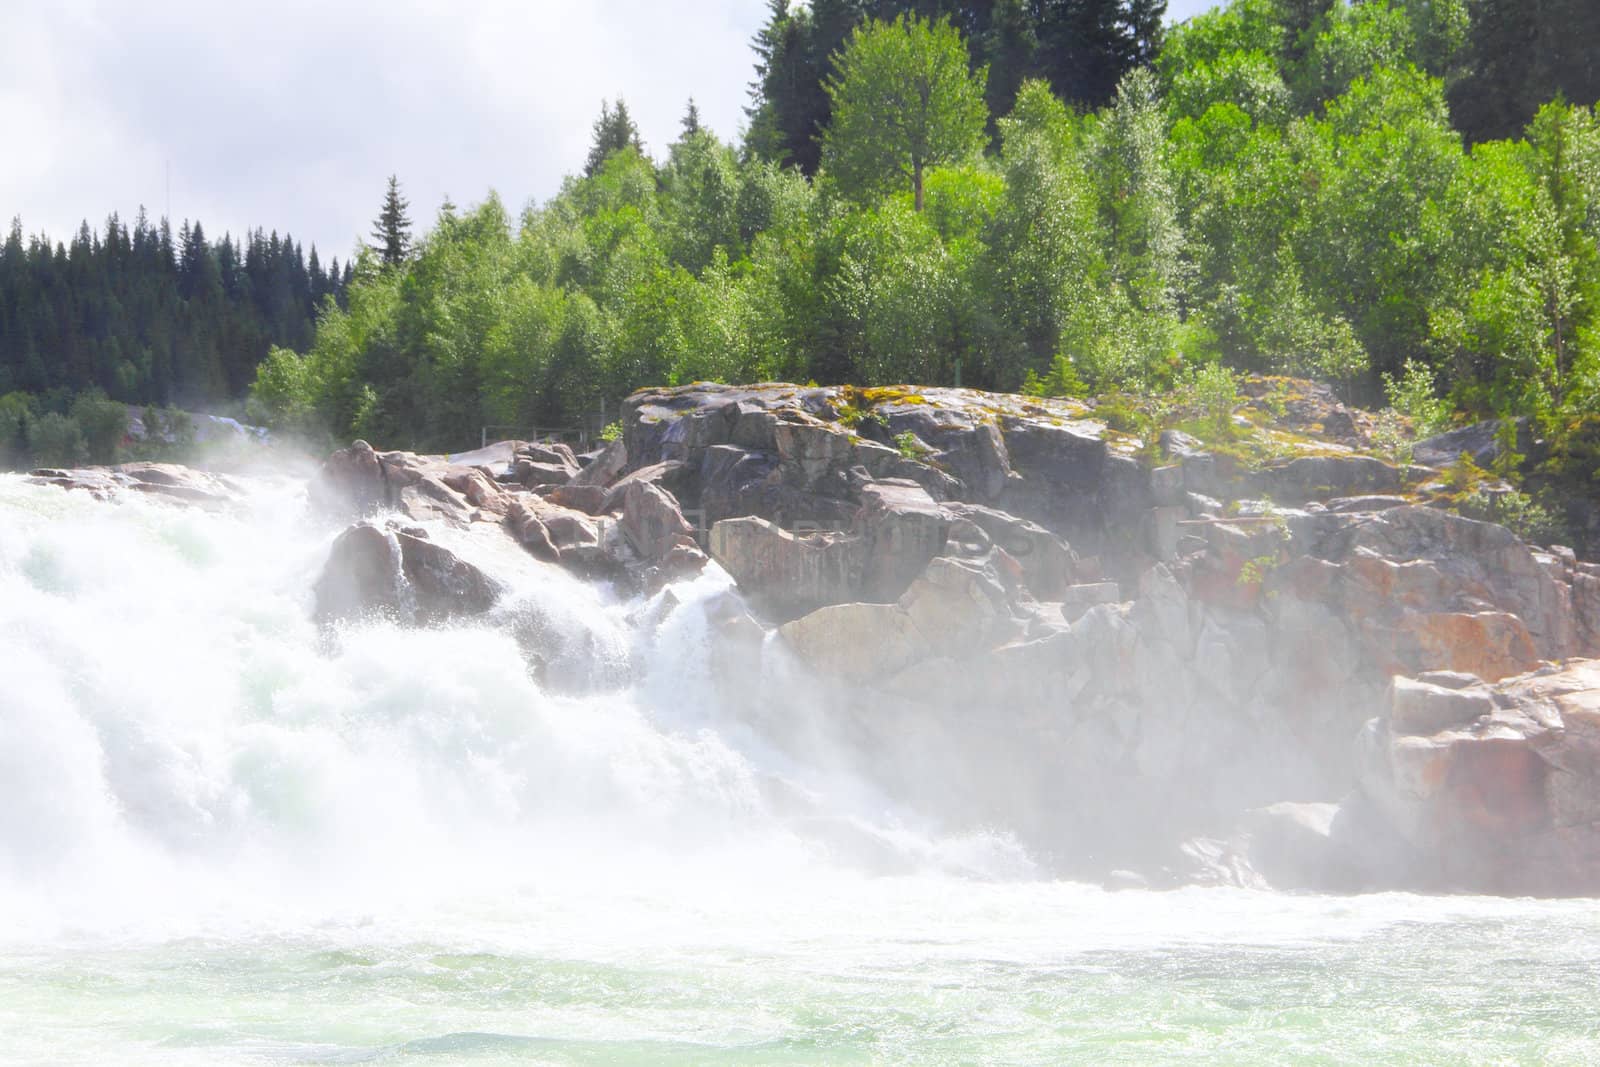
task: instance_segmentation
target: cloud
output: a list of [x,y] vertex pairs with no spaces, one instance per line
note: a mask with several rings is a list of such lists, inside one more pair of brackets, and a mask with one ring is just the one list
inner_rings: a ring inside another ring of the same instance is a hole
[[686,99],[693,94],[707,123],[728,139],[738,132],[753,60],[747,44],[767,12],[760,0],[704,0],[682,5],[636,0],[486,2],[253,0],[225,5],[191,0],[130,4],[114,0],[13,0],[0,41],[0,129],[14,152],[0,171],[0,213],[63,239],[86,217],[95,225],[114,209],[129,218],[141,203],[156,217],[170,200],[173,219],[199,218],[213,234],[257,225],[289,232],[342,259],[371,224],[388,174],[399,174],[417,223],[426,224],[446,194],[465,205],[495,188],[511,208],[555,194],[562,176],[580,166],[601,98],[626,98],[649,146],[658,151],[674,138]]

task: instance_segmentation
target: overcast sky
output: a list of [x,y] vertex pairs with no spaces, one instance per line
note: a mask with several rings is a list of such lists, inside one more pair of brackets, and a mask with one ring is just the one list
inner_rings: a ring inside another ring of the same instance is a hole
[[[465,206],[495,188],[512,210],[555,194],[562,176],[580,167],[601,98],[625,98],[651,151],[671,142],[688,96],[696,98],[704,121],[728,140],[738,135],[752,71],[749,41],[768,10],[766,0],[235,0],[0,0],[0,145],[0,217],[21,216],[26,229],[64,240],[85,216],[96,226],[114,209],[130,220],[141,203],[153,217],[199,218],[212,236],[258,225],[287,232],[342,261],[369,227],[390,172],[398,175],[420,229],[428,223],[446,194]],[[1169,0],[1170,17],[1182,18],[1211,6],[1211,0]]]

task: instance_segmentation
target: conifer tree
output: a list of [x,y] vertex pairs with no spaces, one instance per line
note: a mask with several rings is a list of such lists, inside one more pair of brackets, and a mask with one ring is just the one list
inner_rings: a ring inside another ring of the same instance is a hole
[[409,253],[411,244],[410,231],[411,222],[406,213],[409,204],[400,194],[397,177],[392,174],[388,180],[388,185],[382,209],[375,222],[371,235],[385,267],[396,267],[403,263]]
[[614,108],[603,99],[601,114],[592,127],[592,144],[584,168],[585,176],[591,177],[601,169],[608,158],[615,153],[631,146],[642,153],[643,145],[637,128],[628,111],[625,101],[619,98]]

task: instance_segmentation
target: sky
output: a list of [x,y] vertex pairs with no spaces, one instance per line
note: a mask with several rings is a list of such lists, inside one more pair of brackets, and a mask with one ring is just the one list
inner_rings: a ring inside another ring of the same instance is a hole
[[[20,215],[25,229],[65,240],[85,217],[96,227],[114,210],[130,221],[142,204],[152,217],[200,219],[211,237],[259,226],[284,232],[343,261],[370,228],[390,173],[398,176],[417,229],[425,229],[446,196],[468,206],[494,188],[512,212],[556,194],[562,177],[581,166],[601,100],[625,98],[649,150],[659,152],[676,137],[687,98],[695,97],[704,122],[727,140],[739,135],[753,66],[749,42],[767,12],[766,0],[214,0],[0,0],[0,143],[9,147],[0,167],[0,220]],[[1169,0],[1169,17],[1180,19],[1211,6],[1211,0]]]

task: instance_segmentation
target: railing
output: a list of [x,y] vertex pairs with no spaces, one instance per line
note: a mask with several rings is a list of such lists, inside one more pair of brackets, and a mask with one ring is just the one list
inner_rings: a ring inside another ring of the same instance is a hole
[[485,447],[493,440],[516,440],[551,443],[560,442],[576,442],[580,448],[586,447],[590,436],[587,427],[557,427],[493,426],[482,426],[480,447]]

